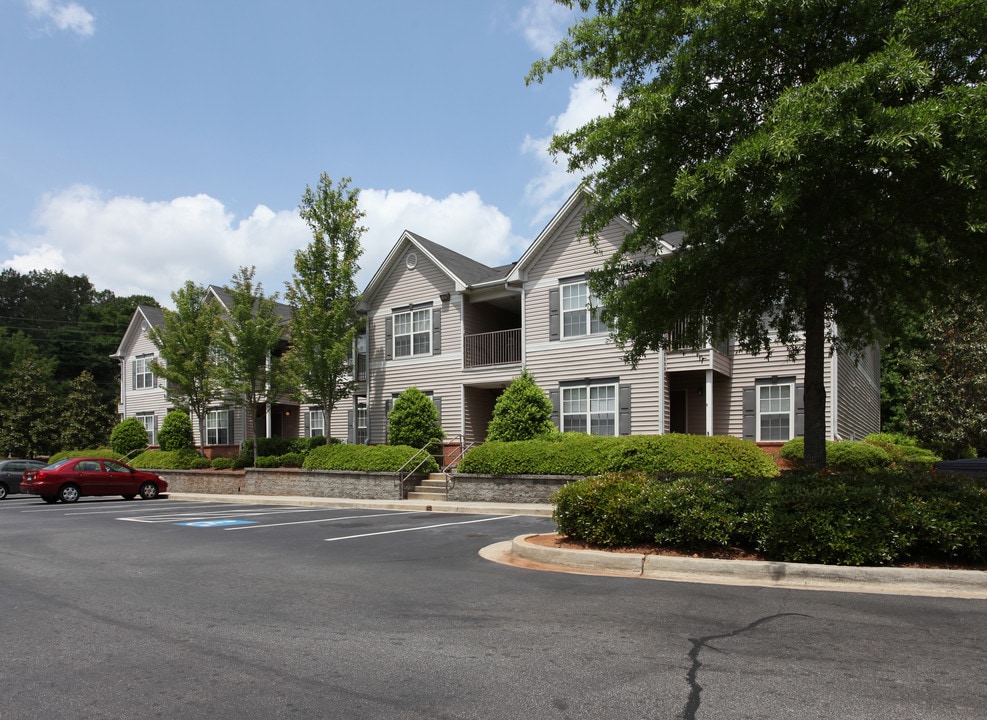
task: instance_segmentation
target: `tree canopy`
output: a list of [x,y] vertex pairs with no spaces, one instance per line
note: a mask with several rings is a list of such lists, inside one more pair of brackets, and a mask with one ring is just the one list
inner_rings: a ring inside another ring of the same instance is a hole
[[200,444],[204,446],[206,435],[206,416],[210,403],[220,397],[215,360],[215,346],[221,322],[220,307],[210,298],[205,288],[188,280],[183,287],[171,294],[176,310],[162,309],[163,325],[159,328],[149,328],[148,335],[159,351],[159,359],[151,364],[155,374],[167,380],[167,394],[170,401],[194,415],[198,424]]
[[[282,377],[279,366],[279,359],[275,354],[282,340],[285,325],[277,312],[276,294],[266,297],[262,284],[254,282],[255,268],[241,267],[233,277],[230,285],[224,288],[230,299],[228,314],[223,319],[217,336],[216,347],[221,357],[218,363],[218,379],[230,402],[241,409],[253,420],[253,414],[258,404],[276,398],[281,388]],[[256,422],[251,422],[254,453],[255,461],[257,456]]]
[[366,229],[358,224],[365,213],[358,208],[359,189],[349,190],[350,178],[342,178],[334,188],[332,180],[324,172],[315,190],[307,186],[300,207],[300,214],[312,230],[313,238],[309,245],[295,252],[293,281],[286,284],[286,299],[293,310],[290,325],[291,347],[283,359],[298,400],[320,406],[327,421],[336,403],[349,395],[355,378],[353,363],[355,341],[364,322],[356,311],[360,298],[354,278],[359,270],[358,260],[363,251],[359,240]]
[[[880,339],[945,280],[984,292],[987,144],[987,92],[984,88],[987,4],[956,0],[859,0],[845,4],[824,0],[703,0],[688,4],[654,0],[558,0],[585,12],[551,56],[533,65],[529,82],[561,68],[598,80],[616,97],[613,113],[553,138],[552,149],[567,156],[570,170],[584,174],[591,198],[583,229],[592,237],[619,215],[631,219],[634,228],[590,284],[603,306],[603,315],[632,363],[668,344],[671,331],[684,328],[695,346],[734,337],[747,352],[766,352],[779,342],[792,354],[805,353],[805,460],[810,467],[825,466],[825,351],[827,338],[851,350]],[[660,243],[663,234],[683,230],[684,239],[674,252]]]

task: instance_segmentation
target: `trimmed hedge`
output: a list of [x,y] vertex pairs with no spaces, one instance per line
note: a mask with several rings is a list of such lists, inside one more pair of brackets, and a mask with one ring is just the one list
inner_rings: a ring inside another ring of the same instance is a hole
[[696,552],[713,547],[736,547],[759,553],[774,561],[854,565],[887,565],[918,559],[976,563],[987,561],[987,487],[982,481],[951,476],[947,479],[926,472],[850,472],[839,474],[788,473],[777,479],[724,480],[709,478],[665,479],[640,473],[607,474],[567,484],[556,493],[554,515],[559,533],[600,547],[626,547],[654,543]]
[[[827,468],[836,471],[856,471],[873,472],[889,468],[900,469],[928,470],[940,458],[930,451],[919,447],[912,441],[904,436],[893,434],[872,434],[860,441],[826,441]],[[801,469],[803,465],[804,451],[804,438],[798,436],[784,444],[779,452],[779,457],[788,461],[793,467]]]
[[724,477],[775,477],[780,472],[772,459],[752,442],[732,437],[673,434],[653,436],[602,437],[576,433],[565,433],[546,439],[512,442],[488,442],[471,449],[460,462],[457,471],[463,473],[502,475],[565,475],[592,476],[606,473],[634,471],[660,475],[706,475]]
[[177,451],[147,450],[134,458],[130,463],[133,467],[141,469],[173,469],[177,470],[202,469],[210,467],[209,460],[198,455],[194,450],[187,449]]
[[[394,445],[370,446],[338,443],[329,444],[313,449],[306,457],[303,464],[304,469],[337,470],[364,472],[396,472],[404,468],[410,470],[415,463],[409,463],[412,457],[421,454],[419,450],[408,446]],[[423,465],[417,471],[421,473],[439,472],[439,465],[432,456],[425,456]]]
[[49,464],[68,458],[89,457],[104,458],[118,460],[123,456],[119,453],[114,452],[111,448],[99,448],[97,449],[62,451],[51,456],[48,460]]

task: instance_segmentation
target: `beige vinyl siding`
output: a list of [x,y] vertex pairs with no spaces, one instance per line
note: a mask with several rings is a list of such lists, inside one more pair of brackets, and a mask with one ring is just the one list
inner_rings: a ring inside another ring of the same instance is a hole
[[121,391],[124,396],[117,410],[126,417],[133,417],[138,413],[154,412],[160,422],[171,405],[167,399],[163,385],[164,381],[156,376],[154,387],[150,388],[134,389],[134,362],[138,356],[151,356],[158,360],[158,351],[145,332],[141,332],[137,337],[122,363],[122,376],[123,380]]
[[[764,355],[754,356],[738,351],[733,360],[733,371],[730,395],[730,415],[729,434],[743,438],[743,388],[754,386],[757,380],[776,376],[780,378],[793,377],[796,384],[804,384],[804,359],[800,355],[794,362],[789,360],[787,351],[783,345],[774,342],[770,359]],[[827,391],[825,422],[827,430],[827,437],[833,437],[832,418],[832,394],[829,390],[832,378],[831,364],[827,362],[824,371],[824,381]]]
[[[404,259],[413,247],[409,244],[398,256],[399,261],[371,300],[374,310],[368,321],[368,360],[370,369],[367,393],[368,405],[368,423],[371,443],[384,443],[386,436],[386,410],[388,401],[413,385],[441,400],[441,422],[448,436],[458,435],[462,432],[461,367],[461,302],[440,302],[439,293],[455,291],[453,281],[417,249],[418,263],[411,271],[405,266]],[[392,314],[392,309],[427,302],[432,302],[432,312],[440,315],[441,348],[439,354],[387,360],[385,324]],[[344,432],[346,427],[344,414],[342,425]]]
[[526,366],[544,391],[558,390],[560,383],[581,380],[616,379],[620,385],[631,385],[631,433],[636,434],[656,434],[663,431],[659,424],[661,399],[658,355],[646,358],[635,371],[623,361],[621,351],[603,334],[549,341],[549,293],[559,287],[559,280],[579,276],[592,269],[600,267],[608,256],[618,248],[625,230],[616,221],[601,233],[598,249],[579,236],[580,212],[572,213],[529,266],[524,295]]
[[880,408],[880,374],[879,351],[875,345],[866,349],[858,358],[845,354],[836,354],[834,361],[837,365],[837,389],[838,423],[837,434],[841,439],[858,440],[871,433],[879,432],[881,427]]

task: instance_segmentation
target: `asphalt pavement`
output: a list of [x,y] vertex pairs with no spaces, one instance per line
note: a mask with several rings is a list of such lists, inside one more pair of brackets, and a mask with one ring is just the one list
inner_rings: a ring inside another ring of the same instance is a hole
[[[987,599],[987,572],[972,570],[831,566],[795,563],[679,557],[593,550],[577,550],[547,547],[529,542],[522,534],[510,541],[500,542],[482,549],[481,555],[490,561],[536,570],[631,577],[644,579],[727,585],[975,599]],[[549,504],[351,499],[292,496],[210,495],[194,493],[169,493],[173,500],[203,500],[257,504],[345,508],[349,507],[462,514],[551,516],[553,507]]]

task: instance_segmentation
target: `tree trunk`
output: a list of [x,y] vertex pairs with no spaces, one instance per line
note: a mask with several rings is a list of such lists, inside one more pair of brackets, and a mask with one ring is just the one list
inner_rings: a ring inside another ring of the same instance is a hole
[[819,471],[826,467],[826,392],[824,380],[825,356],[825,302],[823,290],[824,269],[811,269],[808,274],[805,319],[805,348],[804,421],[804,461],[807,469]]

